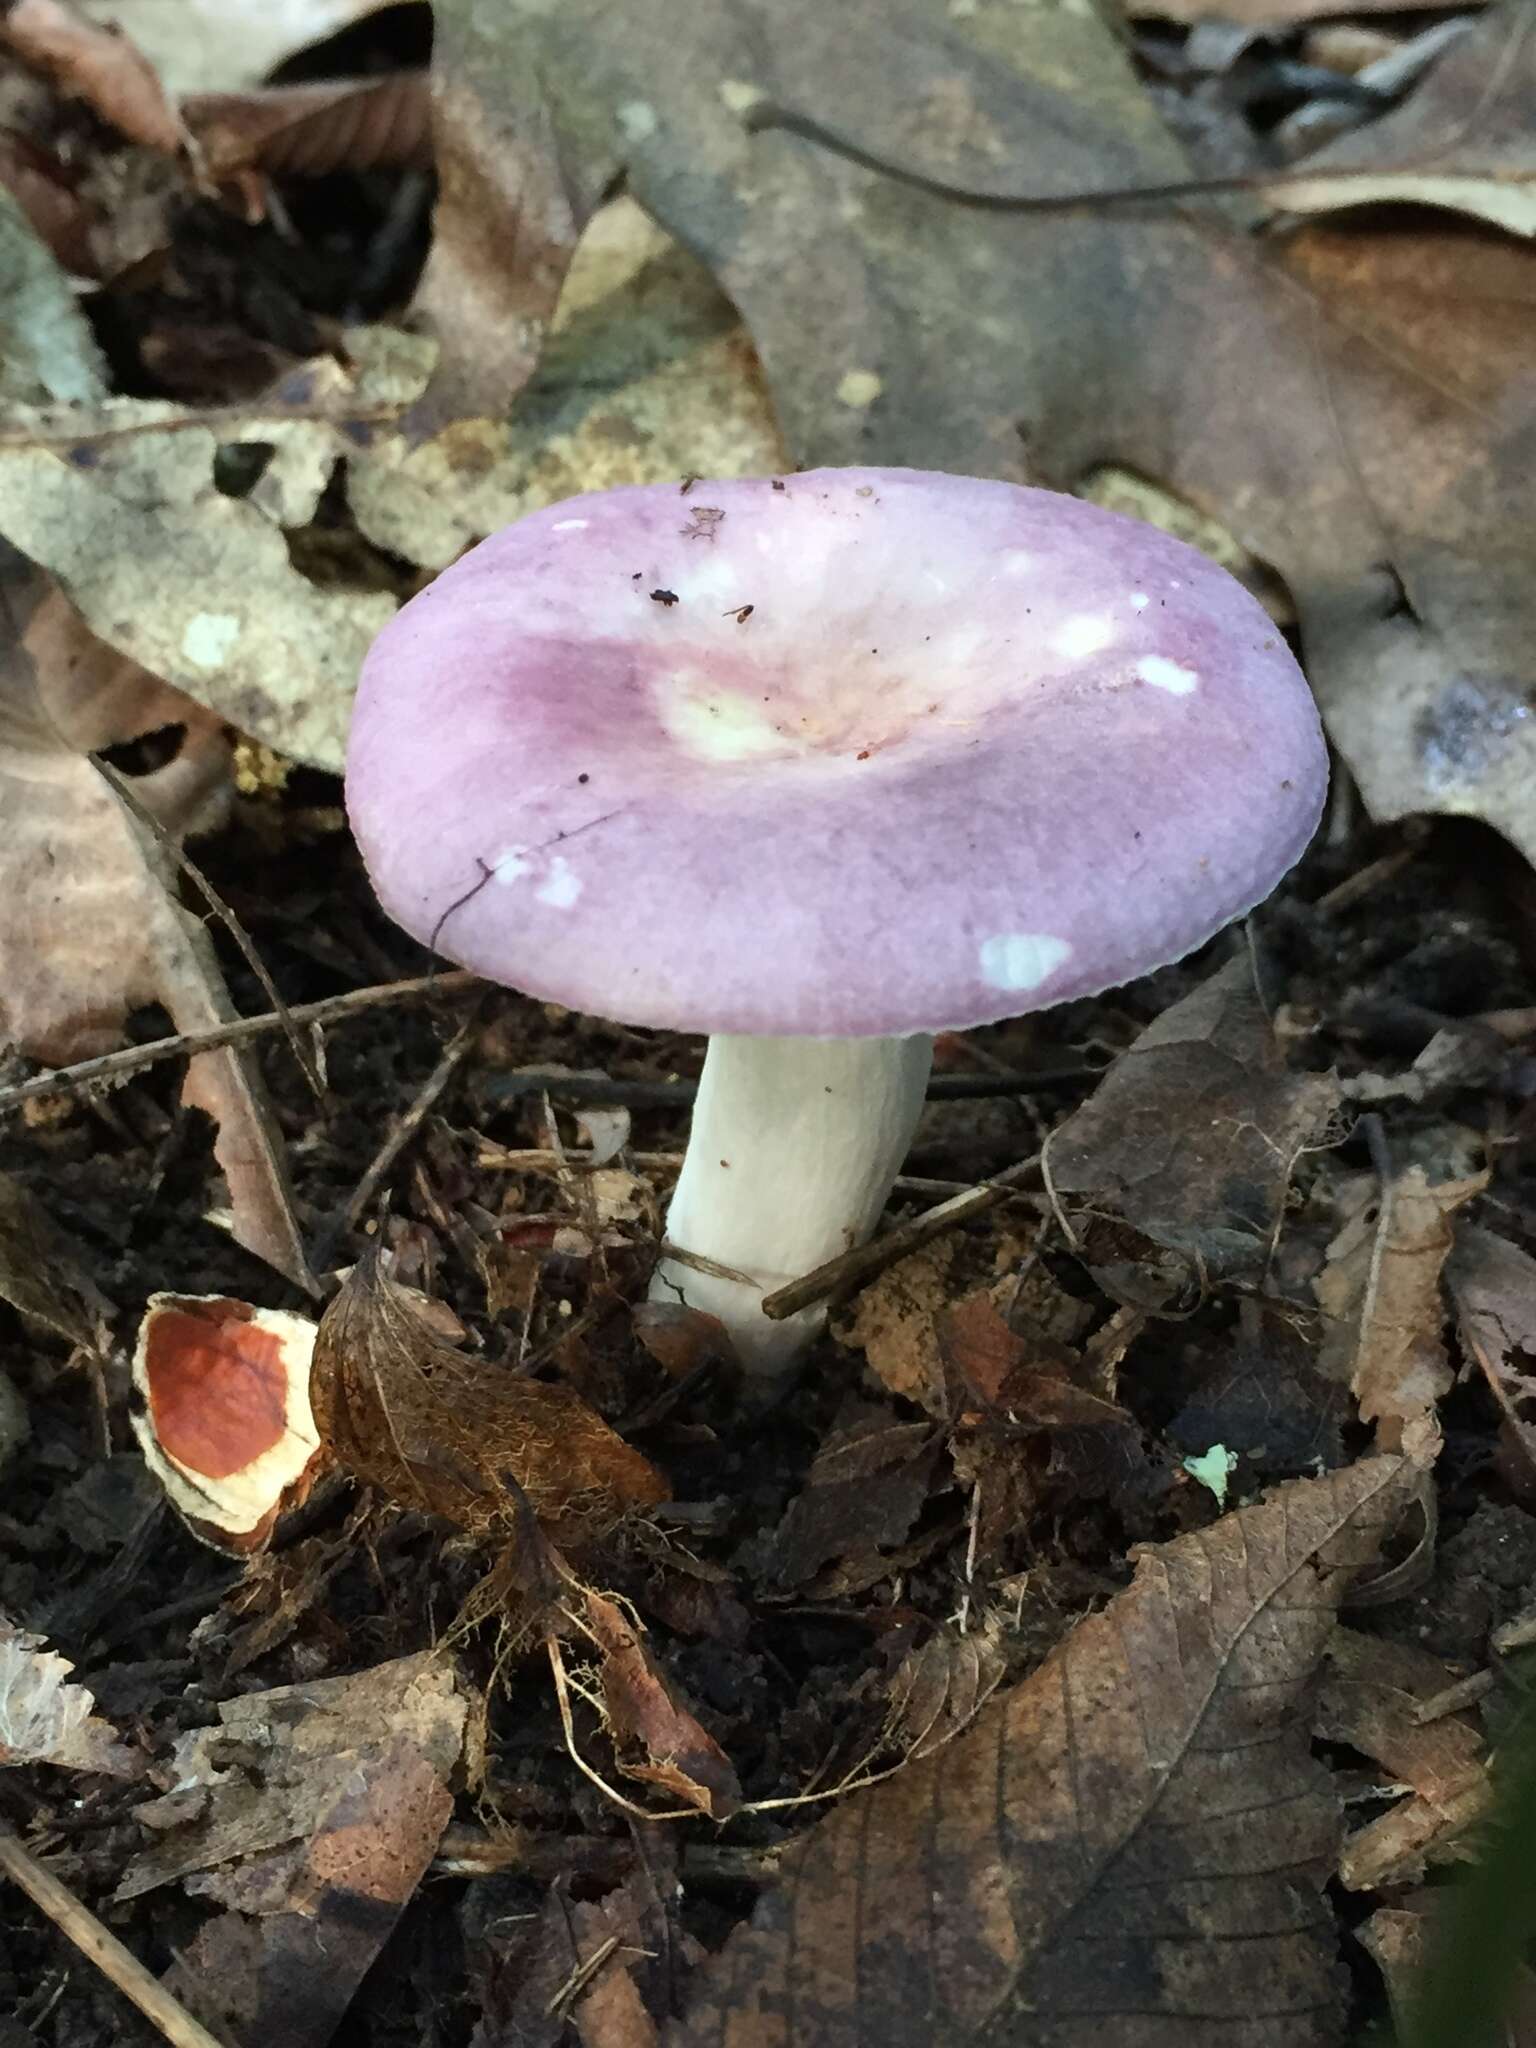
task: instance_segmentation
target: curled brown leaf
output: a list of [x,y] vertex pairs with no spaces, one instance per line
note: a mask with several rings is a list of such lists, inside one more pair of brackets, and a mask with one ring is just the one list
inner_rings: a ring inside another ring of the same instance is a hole
[[430,96],[425,71],[402,71],[379,77],[191,96],[183,104],[182,115],[199,144],[206,173],[216,181],[253,169],[276,175],[315,177],[342,171],[362,172],[387,167],[431,168]]
[[80,99],[129,140],[173,154],[186,145],[187,134],[154,67],[130,39],[114,27],[91,22],[66,0],[17,0],[0,15],[0,40],[25,64],[49,78],[65,95]]
[[515,1536],[526,1505],[556,1542],[575,1544],[598,1536],[628,1510],[666,1499],[667,1484],[650,1462],[624,1442],[572,1388],[522,1377],[454,1349],[433,1335],[403,1289],[385,1275],[377,1249],[369,1248],[320,1321],[310,1394],[320,1435],[343,1467],[402,1506],[444,1517],[477,1536]]
[[743,1799],[735,1771],[724,1751],[700,1725],[672,1682],[657,1668],[640,1631],[612,1601],[588,1589],[584,1597],[583,1623],[601,1653],[599,1678],[606,1721],[616,1745],[619,1768],[633,1780],[658,1787],[719,1821],[738,1811]]

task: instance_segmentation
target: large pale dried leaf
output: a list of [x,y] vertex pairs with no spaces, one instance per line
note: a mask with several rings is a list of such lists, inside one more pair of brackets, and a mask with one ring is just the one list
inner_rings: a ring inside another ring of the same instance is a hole
[[275,176],[323,176],[346,170],[360,173],[386,167],[430,168],[429,102],[426,72],[408,71],[364,79],[277,87],[240,93],[198,95],[183,102],[182,115],[198,143],[207,175],[216,181],[254,168]]
[[86,1351],[102,1352],[111,1308],[93,1284],[77,1251],[37,1198],[9,1175],[0,1174],[0,1297],[29,1319]]
[[[524,391],[505,424],[497,418],[464,421],[416,447],[396,433],[377,433],[367,448],[349,450],[349,503],[373,541],[426,567],[443,568],[469,544],[529,510],[583,490],[673,479],[689,471],[716,476],[768,473],[785,466],[787,459],[757,360],[732,307],[700,263],[657,227],[632,200],[623,197],[602,208],[582,238],[560,295],[554,328],[535,381]],[[364,388],[389,401],[407,402],[419,394],[435,356],[424,340],[376,329],[353,342],[366,365]]]
[[1317,1732],[1322,1739],[1346,1744],[1382,1765],[1389,1785],[1406,1787],[1406,1796],[1350,1835],[1340,1858],[1340,1879],[1351,1890],[1375,1890],[1418,1879],[1427,1864],[1466,1853],[1465,1834],[1486,1813],[1492,1796],[1485,1742],[1473,1718],[1455,1713],[1420,1723],[1415,1710],[1465,1675],[1413,1646],[1340,1630],[1330,1645],[1327,1674],[1319,1696]]
[[430,1865],[453,1809],[453,1796],[433,1764],[407,1735],[326,1762],[333,1797],[300,1847],[268,1852],[210,1885],[191,1879],[187,1889],[229,1897],[228,1909],[203,1924],[178,1955],[166,1982],[176,1996],[237,2040],[272,2039],[287,2048],[326,2048],[363,1978]]
[[1454,1381],[1443,1341],[1445,1313],[1440,1274],[1453,1244],[1455,1211],[1485,1188],[1488,1176],[1432,1186],[1422,1168],[1413,1165],[1382,1187],[1362,1181],[1359,1207],[1330,1245],[1327,1264],[1314,1285],[1318,1301],[1331,1323],[1321,1355],[1323,1368],[1354,1391],[1362,1420],[1375,1423],[1384,1448],[1399,1448],[1407,1430],[1432,1424],[1437,1404]]
[[0,1766],[45,1763],[68,1769],[122,1776],[136,1774],[141,1761],[119,1741],[112,1726],[93,1712],[94,1697],[85,1687],[66,1682],[73,1663],[44,1647],[44,1638],[17,1631],[0,1618]]
[[1286,184],[1275,196],[1288,212],[1321,213],[1381,202],[1432,206],[1475,217],[1517,235],[1536,236],[1536,144],[1532,138],[1531,109],[1536,100],[1536,45],[1526,20],[1498,7],[1470,26],[1439,59],[1425,81],[1397,108],[1308,157],[1305,181]]
[[253,1866],[247,1861],[314,1840],[323,1832],[350,1770],[407,1751],[427,1766],[434,1781],[446,1784],[459,1762],[469,1707],[450,1667],[430,1652],[397,1659],[356,1674],[271,1689],[220,1703],[218,1724],[183,1735],[161,1777],[172,1789],[136,1810],[139,1820],[162,1835],[132,1862],[116,1895],[122,1900],[195,1874],[224,1873],[222,1888],[204,1881],[202,1890],[228,1903]]
[[1455,1307],[1462,1345],[1477,1362],[1502,1413],[1505,1427],[1528,1473],[1536,1472],[1536,1258],[1505,1239],[1463,1223],[1457,1230],[1455,1246],[1446,1267],[1446,1278]]
[[919,1404],[938,1419],[947,1419],[950,1407],[937,1321],[954,1294],[950,1275],[956,1255],[956,1239],[946,1236],[890,1266],[858,1294],[838,1331],[841,1340],[864,1350],[869,1368],[890,1392]]
[[322,1317],[312,1372],[311,1399],[320,1435],[342,1466],[404,1506],[443,1516],[475,1532],[516,1538],[527,1506],[558,1540],[575,1543],[599,1534],[628,1510],[666,1499],[667,1485],[653,1465],[626,1444],[571,1387],[527,1379],[459,1352],[437,1339],[399,1286],[384,1275],[377,1250],[369,1249]]
[[1305,1702],[1342,1593],[1405,1502],[1410,1476],[1402,1460],[1383,1458],[1281,1489],[1267,1501],[1141,1557],[1133,1587],[1079,1626],[1027,1682],[992,1703],[966,1734],[839,1807],[792,1852],[784,1881],[696,1978],[687,2016],[664,2035],[670,2048],[728,2040],[737,2048],[851,2048],[856,2041],[941,2048],[977,2039],[1033,2048],[1169,2048],[1204,2038],[1243,2048],[1332,2048],[1344,2039],[1348,2003],[1332,1916],[1322,1897],[1337,1846],[1337,1811],[1324,1769],[1310,1756]]
[[[828,9],[816,0],[634,0],[617,32],[608,0],[513,0],[501,9],[448,0],[438,7],[443,146],[477,162],[514,136],[523,179],[466,181],[456,207],[476,228],[462,247],[493,263],[517,246],[521,202],[539,262],[533,275],[509,267],[481,297],[518,326],[489,354],[474,323],[448,327],[437,407],[491,410],[526,371],[568,220],[538,203],[552,191],[577,208],[618,164],[636,198],[715,270],[757,343],[794,461],[907,463],[1072,487],[1109,463],[1165,485],[1279,572],[1295,599],[1304,650],[1332,732],[1375,810],[1473,812],[1536,852],[1536,721],[1526,717],[1532,680],[1532,527],[1525,515],[1535,394],[1513,309],[1532,296],[1532,250],[1413,231],[1365,235],[1370,260],[1349,273],[1361,237],[1309,228],[1263,244],[1239,202],[1007,212],[902,183],[792,131],[746,129],[743,109],[798,113],[904,171],[985,195],[1051,197],[1180,181],[1190,171],[1107,20],[1094,8],[934,8],[924,0],[881,0]],[[1423,292],[1377,291],[1378,271],[1420,277],[1468,277],[1425,317]]]
[[726,1819],[741,1806],[741,1788],[728,1757],[702,1727],[676,1687],[657,1666],[639,1630],[612,1601],[588,1589],[583,1598],[583,1620],[601,1654],[599,1676],[606,1723],[614,1739],[619,1767],[630,1778],[657,1788],[718,1820]]
[[[9,571],[0,601],[0,813],[7,825],[0,847],[0,1038],[34,1058],[63,1062],[112,1048],[130,1009],[155,1001],[164,1005],[178,1031],[197,1031],[234,1014],[206,929],[178,904],[168,857],[81,748],[172,725],[182,728],[183,744],[169,765],[138,781],[137,798],[173,837],[215,814],[227,786],[229,749],[217,722],[96,642],[57,593],[8,555]],[[227,1176],[237,1240],[303,1286],[312,1284],[288,1193],[281,1145],[250,1051],[233,1048],[196,1055],[189,1063],[183,1098],[216,1121],[215,1157]]]
[[301,49],[325,39],[394,0],[81,0],[81,11],[99,24],[119,24],[154,65],[169,91],[178,94],[231,90],[259,84],[267,74]]
[[309,508],[264,497],[231,498],[216,486],[213,463],[221,439],[273,443],[292,460],[297,448],[317,496],[344,442],[326,425],[255,415],[235,434],[218,435],[175,406],[116,400],[93,415],[12,413],[0,440],[0,532],[32,559],[53,572],[95,633],[238,728],[297,759],[336,770],[342,765],[348,704],[358,666],[371,638],[394,612],[393,599],[377,593],[321,589],[294,569],[279,517],[309,517]]
[[179,150],[186,135],[154,66],[125,33],[94,22],[70,0],[13,0],[0,14],[0,40],[19,60],[50,78],[62,93],[82,100],[127,139],[170,154]]
[[1152,1240],[1189,1257],[1202,1276],[1220,1278],[1262,1270],[1274,1248],[1293,1167],[1301,1150],[1319,1137],[1339,1099],[1330,1076],[1288,1072],[1246,959],[1240,957],[1159,1017],[1115,1063],[1088,1101],[1051,1135],[1047,1155],[1052,1183],[1062,1192],[1080,1193],[1113,1207]]

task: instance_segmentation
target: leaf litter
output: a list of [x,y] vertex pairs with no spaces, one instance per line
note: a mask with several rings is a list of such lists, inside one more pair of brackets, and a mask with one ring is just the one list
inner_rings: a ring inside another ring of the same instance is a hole
[[[123,938],[187,928],[173,846],[187,832],[249,950],[195,946],[208,1018],[269,973],[262,1008],[420,971],[374,912],[337,826],[334,783],[358,651],[399,600],[495,525],[582,487],[837,460],[921,461],[1111,493],[1229,560],[1300,644],[1352,778],[1305,870],[1232,942],[1132,990],[945,1046],[961,1069],[1077,1076],[930,1109],[899,1202],[961,1201],[926,1244],[854,1289],[792,1403],[748,1422],[730,1349],[709,1319],[636,1308],[678,1143],[671,1111],[620,1091],[694,1071],[696,1051],[497,996],[468,1024],[429,995],[244,1067],[264,1149],[230,1185],[252,1261],[206,1227],[220,1207],[154,1066],[109,1093],[32,1098],[0,1161],[0,1362],[26,1399],[0,1505],[0,1599],[63,1699],[58,1640],[161,1788],[110,1784],[60,1837],[59,1863],[230,2037],[425,2039],[455,2009],[481,2042],[896,2039],[1147,2040],[1344,2043],[1384,2005],[1323,1890],[1354,1885],[1395,2004],[1427,1909],[1420,1880],[1474,1853],[1536,1573],[1528,1385],[1529,878],[1468,824],[1390,829],[1407,812],[1487,820],[1529,850],[1527,565],[1522,551],[1525,41],[1507,9],[1416,48],[1386,25],[1196,32],[1175,62],[1159,22],[895,7],[878,47],[816,9],[635,10],[622,44],[599,8],[438,9],[436,238],[427,257],[420,12],[314,0],[268,9],[132,0],[93,5],[84,57],[15,81],[2,199],[0,529],[56,581],[33,584],[63,654],[5,812],[72,846],[79,947],[22,923],[3,1001],[55,1019],[9,1035],[32,1058],[117,1042],[156,981]],[[314,1389],[333,1477],[231,1584],[127,1477],[124,1338],[151,1294],[296,1304],[314,1242],[332,1258]],[[1194,168],[1237,184],[1156,204],[1079,204],[1079,194],[1181,182]],[[126,918],[91,911],[105,845],[131,852]],[[532,1099],[482,1086],[491,1064],[548,1077]],[[58,1798],[26,1764],[10,1775],[41,1826]],[[500,1873],[426,1884],[457,1801],[451,1868]],[[180,1886],[175,1963],[153,1913]],[[56,1954],[24,1924],[26,1966],[40,1982]],[[95,1387],[57,1369],[60,1345],[92,1357]],[[73,1979],[58,2024],[91,2036]],[[298,1192],[252,1228],[287,1165]],[[587,1140],[562,1140],[565,1075]]]

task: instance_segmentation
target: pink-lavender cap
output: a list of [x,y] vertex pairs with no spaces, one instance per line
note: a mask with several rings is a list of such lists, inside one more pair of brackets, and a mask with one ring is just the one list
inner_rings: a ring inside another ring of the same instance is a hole
[[617,1021],[703,1032],[853,1037],[969,1027],[1101,990],[1180,957],[1265,897],[1304,849],[1322,811],[1328,760],[1311,694],[1282,636],[1255,598],[1209,559],[1156,529],[1052,492],[929,472],[848,468],[769,478],[630,487],[582,496],[529,515],[475,547],[404,608],[373,645],[362,674],[348,755],[347,804],[378,898],[399,924],[449,958],[527,993]]

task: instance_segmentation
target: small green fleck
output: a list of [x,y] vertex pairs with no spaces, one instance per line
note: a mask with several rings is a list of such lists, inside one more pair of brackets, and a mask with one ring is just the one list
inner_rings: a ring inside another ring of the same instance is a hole
[[1199,1483],[1211,1492],[1219,1508],[1225,1506],[1229,1481],[1239,1462],[1238,1454],[1229,1450],[1223,1445],[1217,1444],[1200,1456],[1183,1459],[1183,1468]]

